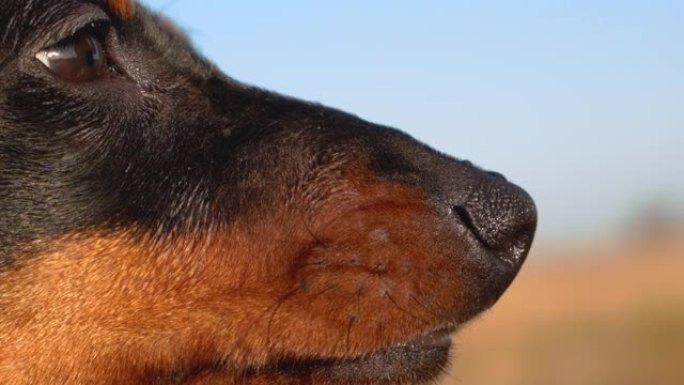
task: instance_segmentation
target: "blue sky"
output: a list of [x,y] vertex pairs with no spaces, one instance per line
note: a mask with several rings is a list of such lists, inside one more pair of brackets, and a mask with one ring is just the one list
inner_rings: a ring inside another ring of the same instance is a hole
[[187,31],[199,49],[235,79],[346,110],[372,121],[399,127],[440,150],[502,173],[529,190],[537,201],[540,213],[540,240],[591,235],[620,225],[638,206],[654,202],[669,202],[673,210],[684,210],[684,1],[584,1],[485,1],[389,0],[303,1],[146,0],[147,4],[171,17]]

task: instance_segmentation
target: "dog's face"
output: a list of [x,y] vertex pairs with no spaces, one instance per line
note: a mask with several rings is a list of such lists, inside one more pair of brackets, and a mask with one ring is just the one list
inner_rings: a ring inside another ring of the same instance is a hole
[[39,384],[251,384],[422,384],[433,380],[445,366],[454,329],[497,301],[516,274],[530,247],[537,217],[529,195],[501,177],[431,150],[396,130],[371,124],[344,113],[251,87],[228,78],[194,52],[184,37],[165,20],[126,0],[0,0],[0,383],[14,385]]

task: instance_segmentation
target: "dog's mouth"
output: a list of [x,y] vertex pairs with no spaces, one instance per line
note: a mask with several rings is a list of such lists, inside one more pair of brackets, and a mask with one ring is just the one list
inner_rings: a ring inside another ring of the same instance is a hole
[[[452,342],[453,328],[442,330],[421,336],[405,342],[396,344],[362,356],[346,359],[300,359],[286,360],[278,363],[267,369],[263,368],[253,373],[254,376],[266,375],[277,383],[295,383],[324,384],[365,384],[369,385],[384,384],[422,384],[433,380],[444,372],[447,365]],[[265,373],[273,373],[274,378]]]
[[452,339],[455,328],[451,327],[417,337],[402,343],[398,343],[358,357],[329,359],[325,358],[297,358],[281,360],[269,365],[235,371],[225,364],[199,365],[186,372],[177,372],[170,376],[157,376],[155,384],[187,384],[266,385],[322,384],[329,385],[346,385],[350,384],[361,385],[419,385],[433,382],[438,377],[445,372],[448,362]]

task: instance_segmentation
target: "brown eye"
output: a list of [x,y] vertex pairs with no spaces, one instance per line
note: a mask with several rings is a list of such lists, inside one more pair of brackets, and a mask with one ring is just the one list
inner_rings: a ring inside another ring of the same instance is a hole
[[96,80],[105,74],[107,66],[105,53],[100,40],[92,34],[82,34],[67,41],[48,48],[36,54],[36,58],[40,61],[56,75],[66,80],[76,82],[86,82]]

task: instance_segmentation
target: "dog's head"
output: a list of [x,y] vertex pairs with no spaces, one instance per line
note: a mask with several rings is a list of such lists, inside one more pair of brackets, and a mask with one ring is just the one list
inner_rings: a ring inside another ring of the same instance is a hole
[[453,330],[495,302],[514,278],[530,247],[536,223],[535,207],[526,193],[499,175],[435,152],[398,131],[366,122],[349,114],[264,91],[230,79],[196,53],[181,34],[160,17],[126,0],[1,0],[0,9],[0,382],[7,384],[419,384],[436,378],[446,362]]

